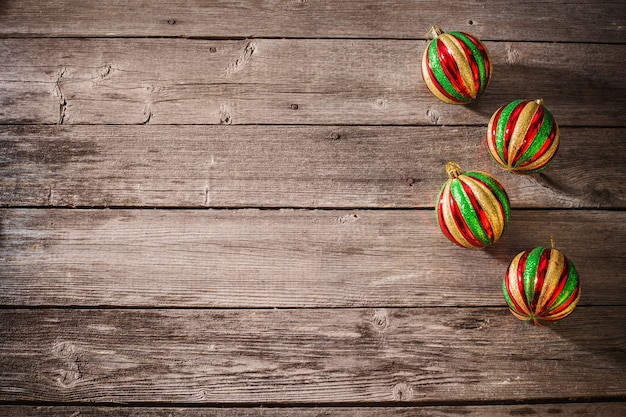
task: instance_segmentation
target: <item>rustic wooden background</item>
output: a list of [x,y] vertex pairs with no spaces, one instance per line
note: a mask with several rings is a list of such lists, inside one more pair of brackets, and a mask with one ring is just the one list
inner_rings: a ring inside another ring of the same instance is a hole
[[[318,1],[314,0],[162,1],[14,1],[0,1],[0,416],[381,416],[626,415],[626,82],[626,1]],[[551,328],[530,327],[510,316],[499,288],[506,266],[519,251],[548,243],[551,235],[579,269],[584,296],[570,318]],[[456,248],[439,232],[432,207],[449,159],[467,169],[491,171],[506,186],[513,204],[512,223],[503,240],[485,251]],[[521,177],[502,172],[489,158],[484,140],[487,121],[496,108],[516,98],[543,98],[562,128],[562,145],[552,165],[541,174]],[[490,50],[495,68],[492,82],[478,102],[468,106],[449,106],[432,97],[421,80],[419,65],[430,25],[476,34]]]

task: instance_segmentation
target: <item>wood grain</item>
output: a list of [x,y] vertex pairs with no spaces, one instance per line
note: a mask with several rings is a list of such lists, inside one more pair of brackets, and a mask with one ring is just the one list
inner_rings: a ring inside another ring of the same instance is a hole
[[539,328],[527,325],[512,317],[505,308],[365,309],[323,310],[0,310],[0,351],[4,363],[0,381],[0,401],[96,402],[234,404],[361,403],[396,402],[415,403],[474,401],[540,401],[625,398],[626,394],[626,335],[623,323],[626,307],[583,307],[566,321],[554,328]]
[[626,402],[600,402],[595,403],[491,405],[479,406],[430,406],[408,407],[339,407],[255,408],[167,407],[159,408],[155,407],[73,406],[0,406],[0,413],[7,417],[47,417],[51,416],[76,417],[169,417],[173,416],[194,417],[324,417],[330,416],[353,417],[387,417],[391,416],[404,417],[499,417],[506,415],[512,416],[557,415],[587,417],[613,417],[621,415],[626,411]]
[[447,178],[443,168],[448,160],[456,160],[464,169],[490,172],[502,182],[515,208],[626,207],[622,184],[626,182],[626,165],[622,159],[626,152],[625,129],[562,128],[562,144],[551,166],[540,175],[524,176],[512,175],[500,169],[490,158],[484,139],[485,127],[460,127],[237,126],[0,126],[0,206],[87,207],[223,207],[433,208],[438,191]]
[[42,2],[31,0],[3,1],[0,18],[0,34],[8,36],[171,36],[220,37],[276,37],[405,38],[423,38],[431,25],[439,23],[447,30],[465,30],[487,39],[549,41],[626,42],[626,36],[623,30],[626,19],[622,2],[598,1],[577,3],[575,8],[567,1],[535,1],[530,3],[513,0],[492,1],[488,3],[476,0],[458,2],[447,0],[434,2],[378,1],[319,1],[297,0],[261,2],[252,0],[238,0],[203,2],[191,1],[151,1],[148,6],[134,2],[58,0]]
[[420,306],[461,306],[504,305],[500,282],[510,261],[521,251],[540,245],[547,246],[551,235],[555,237],[557,245],[576,265],[581,277],[583,295],[580,303],[590,305],[623,305],[626,298],[625,274],[626,266],[626,213],[610,211],[514,211],[509,230],[497,244],[485,251],[473,251],[457,247],[446,239],[438,228],[433,210],[319,211],[295,210],[0,210],[0,259],[3,265],[0,275],[0,303],[6,305],[101,306],[289,307]]
[[493,58],[494,74],[490,86],[477,102],[469,106],[453,106],[440,102],[424,87],[419,68],[426,41],[379,40],[259,39],[235,41],[171,39],[45,39],[0,39],[2,99],[0,110],[0,123],[98,124],[320,124],[485,125],[496,109],[512,100],[542,98],[561,126],[625,126],[623,115],[626,108],[626,90],[621,75],[626,62],[626,45],[517,42],[486,42]]

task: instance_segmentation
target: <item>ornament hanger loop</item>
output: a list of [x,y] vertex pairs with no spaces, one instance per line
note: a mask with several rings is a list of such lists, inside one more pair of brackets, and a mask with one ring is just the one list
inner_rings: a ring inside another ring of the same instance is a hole
[[444,32],[443,31],[439,25],[433,25],[429,30],[426,35],[428,39],[435,39]]
[[446,164],[446,172],[449,176],[451,178],[457,178],[460,174],[461,176],[461,170],[460,166],[456,163],[452,161],[451,161]]

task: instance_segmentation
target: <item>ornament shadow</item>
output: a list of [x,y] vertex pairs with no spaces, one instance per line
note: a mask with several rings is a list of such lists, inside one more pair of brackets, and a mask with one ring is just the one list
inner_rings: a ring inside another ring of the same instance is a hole
[[[626,110],[626,87],[618,82],[616,77],[590,72],[581,66],[580,71],[562,70],[546,67],[537,67],[521,64],[498,64],[494,63],[494,72],[490,84],[479,99],[465,107],[469,110],[488,118],[501,106],[516,99],[532,99],[543,98],[547,108],[551,110],[560,124],[581,123],[577,118],[582,116],[591,117],[607,112],[613,117]],[[608,97],[606,91],[616,92]]]
[[570,316],[547,328],[557,336],[575,345],[581,360],[598,362],[598,366],[613,367],[616,371],[626,375],[626,321],[624,315],[626,307],[578,305]]

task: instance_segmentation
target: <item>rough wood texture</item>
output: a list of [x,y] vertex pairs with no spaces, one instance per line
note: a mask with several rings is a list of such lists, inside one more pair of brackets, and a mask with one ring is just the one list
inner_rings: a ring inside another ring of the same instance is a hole
[[599,126],[625,126],[626,92],[621,73],[626,65],[626,45],[516,42],[486,42],[493,58],[494,74],[490,85],[479,101],[470,106],[453,106],[439,102],[424,86],[419,68],[426,41],[372,40],[307,40],[261,39],[233,41],[169,39],[5,39],[0,41],[0,54],[4,60],[0,68],[1,90],[0,123],[95,124],[403,124],[484,125],[496,109],[510,100],[543,98],[560,125]]
[[626,18],[623,1],[598,1],[573,3],[563,0],[521,2],[514,0],[505,0],[485,2],[476,0],[464,1],[409,2],[400,0],[384,1],[331,1],[288,0],[262,2],[251,0],[236,0],[204,2],[192,1],[152,1],[147,4],[121,1],[73,0],[59,0],[40,2],[32,0],[15,0],[0,2],[0,34],[7,36],[159,36],[238,37],[300,37],[413,38],[422,38],[433,24],[438,23],[449,30],[465,30],[487,39],[550,41],[571,41],[573,37],[584,42],[626,42],[626,35],[623,29]]
[[410,407],[359,407],[269,408],[211,408],[207,407],[197,408],[190,407],[186,408],[126,407],[48,406],[0,406],[0,414],[6,417],[109,417],[170,417],[174,416],[191,417],[327,417],[331,416],[350,417],[487,417],[518,416],[540,416],[549,415],[587,417],[616,417],[626,413],[626,402],[600,402],[592,403],[507,405],[467,406],[432,406]]
[[0,401],[115,402],[230,403],[376,403],[380,402],[439,403],[467,401],[546,400],[588,398],[605,399],[626,397],[626,335],[623,320],[626,307],[581,307],[579,312],[553,329],[528,326],[511,316],[505,308],[483,308],[292,310],[1,310],[0,349],[4,364],[0,380]]
[[447,241],[438,228],[433,210],[420,211],[196,210],[22,210],[2,210],[0,258],[3,264],[0,274],[0,304],[25,305],[273,307],[430,306],[504,305],[500,282],[510,261],[521,251],[540,245],[547,246],[552,234],[558,245],[576,265],[581,276],[583,291],[582,304],[623,305],[626,295],[624,283],[626,235],[626,213],[606,211],[515,211],[507,234],[493,247],[485,251],[464,250]]
[[524,176],[512,175],[502,170],[490,159],[484,141],[485,127],[438,127],[260,126],[131,126],[0,126],[0,206],[20,206],[209,207],[317,207],[340,208],[379,207],[432,208],[439,190],[447,178],[443,168],[448,160],[456,160],[464,169],[489,171],[504,184],[514,207],[596,207],[625,208],[626,200],[622,186],[626,181],[626,165],[622,159],[626,152],[626,129],[563,128],[560,150],[551,166],[540,175]]
[[[626,8],[624,2],[547,0],[532,1],[274,0],[196,1],[0,0],[0,416],[218,416],[449,416],[556,415],[617,416],[626,414],[626,200],[624,196],[626,137]],[[446,240],[437,227],[432,207],[448,160],[498,175],[513,201],[512,221],[504,239],[485,251],[462,250]],[[583,299],[572,316],[552,329],[527,326],[508,314],[501,291],[502,274],[517,252],[548,243],[551,235],[579,268]],[[504,173],[489,159],[484,142],[485,125],[497,107],[517,98],[543,98],[562,129],[562,144],[554,163],[540,175],[521,177]],[[426,90],[419,71],[426,32],[433,23],[482,37],[493,56],[494,76],[485,94],[472,106],[442,104]]]

